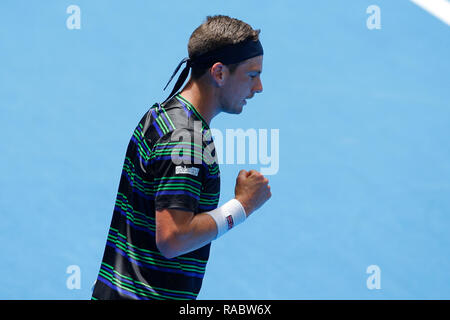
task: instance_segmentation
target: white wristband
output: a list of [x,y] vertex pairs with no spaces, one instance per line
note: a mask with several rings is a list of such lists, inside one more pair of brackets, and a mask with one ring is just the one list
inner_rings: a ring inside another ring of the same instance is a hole
[[210,215],[214,219],[216,223],[218,231],[215,240],[224,234],[235,226],[243,222],[246,218],[246,214],[244,209],[241,203],[236,199],[232,199],[220,207],[206,213]]

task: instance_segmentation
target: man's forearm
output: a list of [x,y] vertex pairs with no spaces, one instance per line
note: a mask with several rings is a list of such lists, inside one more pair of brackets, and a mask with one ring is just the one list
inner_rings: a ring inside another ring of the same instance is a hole
[[[270,196],[270,188],[267,187],[267,180],[261,176],[258,176],[261,185],[268,188],[259,197],[255,197],[256,201],[256,205],[245,206],[246,201],[240,200],[236,198],[231,199],[220,207],[210,211],[197,214],[175,209],[165,209],[156,212],[156,242],[159,249],[164,256],[168,258],[172,258],[192,251],[202,247],[224,234],[235,226],[243,222],[258,206],[258,202],[265,202]],[[251,194],[251,188],[244,188],[242,192]],[[244,175],[248,176],[243,170],[240,174],[240,179],[245,179]],[[253,184],[257,186],[257,182]]]
[[203,213],[199,213],[193,217],[190,222],[186,227],[185,232],[181,232],[176,238],[177,256],[186,253],[193,251],[202,247],[214,240],[217,234],[217,227],[215,222],[209,214]]
[[[175,224],[176,226],[171,231],[159,232],[166,235],[161,241],[157,241],[158,247],[162,254],[167,258],[173,258],[186,253],[193,251],[202,247],[214,240],[217,234],[217,227],[213,218],[208,213],[201,213],[194,215],[189,220],[185,221],[181,224]],[[188,213],[184,212],[180,214],[185,215]],[[171,212],[176,211],[177,210],[171,210]]]

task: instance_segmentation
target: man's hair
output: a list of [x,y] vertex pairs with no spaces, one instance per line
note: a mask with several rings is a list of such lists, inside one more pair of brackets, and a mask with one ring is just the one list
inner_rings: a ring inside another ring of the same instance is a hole
[[[248,24],[240,20],[222,15],[217,15],[213,16],[207,16],[206,21],[196,28],[190,37],[188,44],[188,53],[190,60],[203,54],[228,45],[235,44],[249,40],[258,41],[260,31],[259,29],[255,30]],[[193,66],[191,75],[193,79],[199,79],[209,68]],[[235,71],[239,63],[227,65],[231,73]]]

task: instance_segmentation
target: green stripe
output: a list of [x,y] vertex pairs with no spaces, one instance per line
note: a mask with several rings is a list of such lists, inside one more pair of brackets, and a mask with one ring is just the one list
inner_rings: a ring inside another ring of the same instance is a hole
[[[101,263],[103,264],[109,267],[109,268],[114,269],[114,267],[104,262]],[[112,229],[112,228],[111,227],[111,229]]]
[[138,141],[137,146],[140,153],[146,160],[151,156],[151,150],[148,150],[148,151],[143,148],[141,138],[136,134],[138,133],[133,133],[133,134],[137,140]]
[[176,179],[187,180],[191,181],[199,185],[200,186],[201,186],[201,182],[198,181],[188,177],[163,177],[159,178],[155,178],[155,181],[167,180],[171,180],[175,179],[176,181]]
[[133,133],[138,140],[140,142],[144,143],[147,148],[149,153],[151,153],[151,149],[147,144],[145,140],[144,134],[142,130],[143,129],[139,130],[137,127]]
[[138,151],[142,157],[146,160],[149,160],[152,154],[150,147],[148,151],[146,151],[142,146],[142,141],[138,134],[135,131],[133,134],[138,141],[137,145]]
[[219,200],[220,199],[215,200],[211,200],[201,199],[200,198],[199,203],[204,204],[217,204]]
[[164,108],[161,107],[161,108],[163,111],[166,117],[173,129],[174,130],[176,129],[172,121],[171,120],[171,119]]
[[142,138],[142,141],[150,151],[151,153],[151,149],[147,144],[143,130],[143,127],[141,123],[139,123],[140,130],[141,128],[140,134]]
[[159,114],[156,119],[157,122],[160,126],[162,130],[163,128],[163,133],[166,134],[171,131],[169,129]]
[[200,148],[200,149],[204,149],[202,148],[204,147],[192,142],[182,141],[180,142],[167,142],[163,143],[163,142],[157,143],[154,145],[154,149],[155,147],[164,146],[169,145],[167,146],[174,145],[188,145]]
[[211,196],[219,196],[220,194],[220,192],[214,193],[209,193],[203,192],[202,195]]
[[151,158],[152,159],[158,156],[165,155],[173,155],[175,152],[178,156],[180,153],[180,151],[183,151],[183,156],[192,156],[196,155],[203,161],[204,161],[203,154],[200,152],[196,150],[189,148],[182,148],[184,147],[179,148],[165,149],[155,150],[152,155]]
[[197,195],[200,196],[200,192],[199,189],[195,189],[195,188],[189,185],[181,184],[163,184],[165,185],[160,185],[156,190],[156,192],[160,191],[171,190],[180,190],[180,191],[184,190],[191,191]]
[[219,169],[219,167],[217,166],[214,167],[208,166],[210,175],[213,175],[218,173]]

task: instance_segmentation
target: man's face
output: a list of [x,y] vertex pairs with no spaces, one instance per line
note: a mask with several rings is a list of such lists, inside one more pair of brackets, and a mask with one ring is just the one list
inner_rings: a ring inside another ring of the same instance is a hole
[[238,114],[242,112],[243,107],[246,103],[246,100],[252,98],[256,92],[257,93],[262,92],[263,88],[260,76],[262,69],[263,56],[262,55],[247,60],[238,65],[234,72],[229,74],[222,91],[221,98],[221,111],[229,113]]

